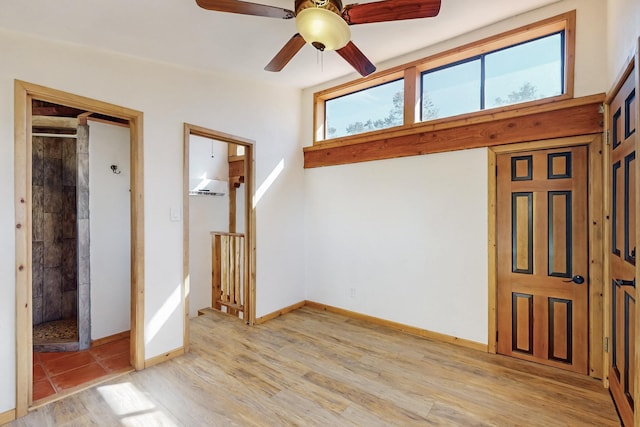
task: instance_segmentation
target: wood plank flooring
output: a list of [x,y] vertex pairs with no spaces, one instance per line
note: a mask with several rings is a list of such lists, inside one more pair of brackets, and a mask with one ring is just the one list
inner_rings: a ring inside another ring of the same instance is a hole
[[191,352],[183,356],[146,370],[129,374],[32,411],[28,416],[14,422],[11,426],[141,426],[145,425],[164,426],[408,426],[417,425],[468,426],[614,426],[620,424],[610,397],[599,381],[553,368],[431,341],[331,313],[303,308],[258,326],[248,327],[236,318],[218,313],[208,313],[191,321]]

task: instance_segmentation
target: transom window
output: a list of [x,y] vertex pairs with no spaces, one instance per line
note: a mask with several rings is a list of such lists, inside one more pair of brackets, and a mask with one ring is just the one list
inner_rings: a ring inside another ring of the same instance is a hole
[[573,97],[573,63],[575,47],[575,11],[561,15],[398,67],[337,87],[316,93],[314,98],[316,131],[313,143],[319,143],[331,139],[347,138],[365,133],[373,137],[389,128],[400,129],[438,120],[458,118],[462,115],[483,114],[483,110],[507,108],[511,105],[527,102],[540,103]]
[[403,80],[400,79],[329,100],[325,103],[326,129],[326,138],[334,138],[403,125]]
[[460,62],[423,72],[421,82],[422,121],[445,117],[561,95],[564,91],[564,31],[482,55]]

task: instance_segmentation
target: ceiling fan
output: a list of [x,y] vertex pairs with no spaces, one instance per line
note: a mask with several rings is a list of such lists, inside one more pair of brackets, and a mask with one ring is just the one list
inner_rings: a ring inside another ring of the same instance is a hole
[[276,72],[281,70],[307,42],[320,51],[334,50],[364,77],[372,73],[377,69],[351,40],[350,25],[421,18],[433,17],[439,14],[441,0],[384,0],[361,4],[349,4],[343,7],[340,0],[295,0],[295,11],[267,5],[235,0],[196,0],[197,4],[204,9],[216,11],[285,19],[295,18],[298,31],[283,47],[266,66],[264,70]]

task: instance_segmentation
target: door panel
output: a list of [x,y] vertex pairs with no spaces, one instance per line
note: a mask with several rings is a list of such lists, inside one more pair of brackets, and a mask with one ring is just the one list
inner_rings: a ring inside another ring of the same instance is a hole
[[566,363],[571,363],[572,359],[571,326],[571,321],[573,317],[572,312],[572,300],[556,298],[549,298],[549,311],[550,315],[549,336],[549,357],[554,360]]
[[[498,347],[499,353],[583,373],[587,373],[588,351],[588,285],[585,278],[588,274],[587,229],[587,147],[581,147],[542,150],[521,154],[501,154],[497,156],[498,184]],[[573,282],[573,276],[581,276]]]
[[512,297],[513,311],[513,349],[519,352],[533,355],[533,295],[514,292]]
[[611,253],[609,254],[611,278],[611,295],[610,299],[611,327],[609,333],[611,348],[609,372],[610,389],[625,425],[633,425],[635,370],[634,366],[635,348],[635,304],[636,222],[636,151],[637,139],[635,130],[637,105],[635,93],[634,74],[631,72],[609,106],[609,117],[611,141],[610,148],[611,198]]

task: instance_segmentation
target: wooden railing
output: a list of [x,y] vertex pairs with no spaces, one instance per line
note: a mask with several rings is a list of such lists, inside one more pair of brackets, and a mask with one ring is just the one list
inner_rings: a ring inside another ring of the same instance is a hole
[[244,263],[244,234],[221,232],[211,232],[212,252],[212,307],[218,310],[240,317],[244,316],[245,276],[243,271]]

